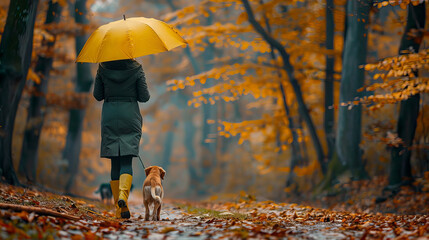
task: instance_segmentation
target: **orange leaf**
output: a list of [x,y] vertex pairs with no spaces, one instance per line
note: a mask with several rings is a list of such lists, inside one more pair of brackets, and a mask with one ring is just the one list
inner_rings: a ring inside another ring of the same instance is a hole
[[30,68],[28,72],[27,79],[27,80],[31,80],[37,84],[40,84],[41,82],[41,80],[38,74],[36,73]]

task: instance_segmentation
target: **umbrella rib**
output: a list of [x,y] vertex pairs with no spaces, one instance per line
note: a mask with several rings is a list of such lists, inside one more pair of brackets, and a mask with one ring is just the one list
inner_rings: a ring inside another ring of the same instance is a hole
[[[182,38],[178,32],[172,27],[168,24],[164,22],[160,21],[160,25],[161,24],[167,27],[168,28],[170,28],[172,32],[176,34],[185,44],[187,44],[186,40]],[[166,49],[169,51],[174,48],[177,47],[177,46],[175,46],[169,49]],[[177,45],[179,46],[183,44],[182,42],[180,45]]]
[[131,56],[130,56],[126,53],[124,54],[128,55],[128,56],[130,59],[134,57],[133,55],[134,51],[133,51],[134,49],[133,48],[134,46],[132,38],[130,35],[131,35],[131,30],[129,25],[127,25],[128,28],[127,33],[127,37],[129,42],[130,52]]
[[103,48],[103,44],[104,45],[106,41],[106,37],[109,33],[109,31],[107,30],[103,37],[103,38],[97,52],[97,62],[101,62],[99,61],[100,59],[100,53]]
[[165,45],[164,41],[160,38],[158,34],[149,24],[145,23],[150,29],[150,30],[154,32],[157,37],[161,42],[163,47],[164,47],[166,51],[169,51],[168,47]]

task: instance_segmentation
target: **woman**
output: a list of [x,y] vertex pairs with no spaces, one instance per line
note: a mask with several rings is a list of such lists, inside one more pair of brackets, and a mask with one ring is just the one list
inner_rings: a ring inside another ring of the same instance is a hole
[[99,66],[97,73],[93,94],[96,100],[100,101],[104,99],[102,111],[101,128],[101,135],[102,139],[100,157],[111,158],[111,180],[110,184],[114,198],[116,210],[116,218],[130,218],[130,212],[127,206],[127,202],[132,182],[132,158],[138,156],[139,150],[139,144],[141,136],[142,119],[137,101],[140,102],[147,102],[150,98],[142,66],[136,61],[131,59],[103,62]]

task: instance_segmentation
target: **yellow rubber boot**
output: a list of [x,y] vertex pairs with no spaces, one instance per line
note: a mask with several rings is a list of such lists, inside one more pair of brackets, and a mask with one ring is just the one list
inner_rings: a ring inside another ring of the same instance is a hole
[[119,196],[119,180],[112,180],[114,181],[110,181],[111,191],[112,189],[112,194],[114,199],[115,209],[115,217],[117,218],[121,218],[121,209],[117,204]]
[[119,196],[117,204],[121,209],[121,217],[124,218],[130,218],[130,212],[128,208],[127,203],[132,182],[132,175],[128,174],[122,174],[121,176],[120,174],[119,185]]

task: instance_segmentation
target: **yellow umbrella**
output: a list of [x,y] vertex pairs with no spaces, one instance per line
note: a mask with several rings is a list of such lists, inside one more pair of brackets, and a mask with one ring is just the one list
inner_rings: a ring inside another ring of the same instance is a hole
[[182,45],[186,45],[186,41],[170,26],[164,22],[151,18],[138,17],[125,19],[125,15],[123,20],[115,21],[101,26],[94,32],[90,36],[78,56],[76,62],[91,62],[93,63],[109,61],[135,58],[160,52],[168,51],[174,48]]

